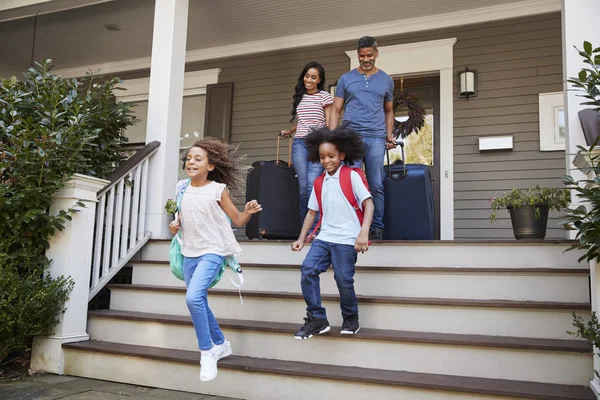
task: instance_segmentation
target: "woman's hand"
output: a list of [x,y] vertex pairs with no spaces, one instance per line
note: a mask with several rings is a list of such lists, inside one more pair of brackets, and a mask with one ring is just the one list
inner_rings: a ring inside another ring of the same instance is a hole
[[177,234],[177,232],[181,229],[180,224],[178,221],[175,220],[171,222],[169,226],[169,229],[172,234]]
[[285,137],[290,137],[293,132],[290,130],[283,130],[280,132],[280,136]]
[[244,211],[249,214],[251,215],[259,212],[262,211],[262,207],[256,200],[252,200],[246,203]]
[[368,235],[369,234],[365,234],[361,233],[362,234],[359,234],[356,240],[355,245],[354,247],[356,252],[364,253],[364,252],[368,251],[369,246]]
[[295,241],[291,246],[292,251],[301,251],[304,246],[304,241],[298,240],[299,241]]

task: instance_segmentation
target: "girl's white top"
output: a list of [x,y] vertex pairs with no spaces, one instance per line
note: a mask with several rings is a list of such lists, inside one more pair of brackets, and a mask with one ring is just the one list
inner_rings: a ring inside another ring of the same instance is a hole
[[187,257],[198,257],[209,253],[223,256],[238,255],[242,250],[234,235],[229,219],[219,204],[225,185],[214,181],[202,187],[194,187],[190,185],[186,189],[181,202],[181,236],[182,240],[181,253]]

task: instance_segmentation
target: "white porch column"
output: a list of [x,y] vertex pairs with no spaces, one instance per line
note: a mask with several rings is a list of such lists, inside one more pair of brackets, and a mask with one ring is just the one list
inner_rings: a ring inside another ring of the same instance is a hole
[[181,127],[184,73],[186,50],[188,12],[189,0],[156,0],[149,90],[149,96],[146,141],[160,141],[161,145],[149,164],[149,178],[146,223],[146,229],[150,231],[153,238],[171,238],[168,230],[169,218],[164,211],[164,205],[167,199],[174,197],[179,161],[179,148]]
[[[566,165],[567,173],[572,175],[576,180],[584,179],[584,175],[573,167],[573,161],[578,151],[576,145],[586,146],[585,139],[578,115],[578,111],[590,107],[579,104],[586,100],[576,95],[583,93],[573,89],[567,79],[577,76],[582,67],[586,66],[574,46],[582,50],[584,41],[589,41],[596,47],[600,46],[600,25],[597,21],[597,17],[600,13],[600,0],[562,0],[562,36],[563,70],[565,101],[564,99],[565,119],[566,154]],[[574,238],[575,232],[571,230],[568,234],[570,238]],[[577,199],[573,198],[573,203],[578,203]]]
[[77,201],[81,201],[87,206],[72,216],[72,220],[65,225],[65,229],[56,233],[50,240],[50,247],[46,253],[47,257],[52,260],[49,272],[52,277],[64,276],[73,278],[74,286],[69,299],[65,305],[66,311],[60,315],[60,321],[55,330],[55,335],[48,337],[38,337],[34,339],[31,364],[33,370],[42,371],[59,374],[64,373],[64,353],[62,349],[62,344],[72,342],[88,340],[87,327],[88,298],[93,244],[94,224],[96,212],[97,192],[106,185],[108,181],[87,176],[77,174],[55,196],[50,212],[54,216],[60,211],[72,208]]
[[[573,176],[576,180],[585,179],[585,175],[574,167],[573,162],[578,152],[577,145],[587,147],[577,112],[590,106],[579,105],[585,100],[576,95],[582,93],[574,90],[566,80],[577,76],[582,67],[586,66],[574,46],[582,50],[584,41],[590,41],[594,47],[600,46],[600,24],[596,21],[600,11],[600,0],[563,0],[562,5],[563,75],[564,73],[566,152],[566,164],[567,172]],[[591,273],[591,284],[592,310],[598,312],[598,308],[600,296],[600,281],[599,266],[594,263],[590,263]],[[590,371],[591,380],[590,385],[597,398],[600,399],[600,380]],[[594,356],[594,369],[600,372],[600,360],[599,356]],[[575,206],[578,202],[577,198],[571,198]],[[575,232],[570,231],[570,237],[574,238]],[[594,348],[595,353],[599,350]]]

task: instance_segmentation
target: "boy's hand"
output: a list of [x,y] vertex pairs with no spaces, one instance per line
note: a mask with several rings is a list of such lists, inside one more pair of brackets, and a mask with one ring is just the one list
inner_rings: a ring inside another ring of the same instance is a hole
[[368,234],[362,233],[361,232],[358,236],[354,247],[356,252],[365,253],[363,252],[368,251],[369,245]]
[[246,203],[244,211],[248,213],[249,214],[254,214],[259,212],[262,211],[262,207],[256,200],[252,200],[247,203]]
[[304,241],[298,240],[291,245],[292,252],[293,251],[301,251],[304,246]]
[[177,234],[177,233],[181,228],[179,222],[174,220],[174,221],[171,222],[169,226],[169,229],[172,234]]

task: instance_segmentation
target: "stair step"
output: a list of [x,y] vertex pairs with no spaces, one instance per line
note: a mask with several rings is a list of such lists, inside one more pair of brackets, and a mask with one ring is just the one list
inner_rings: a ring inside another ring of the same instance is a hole
[[[402,389],[418,389],[426,391],[441,391],[459,394],[469,394],[534,399],[571,400],[594,400],[594,396],[588,388],[581,386],[560,385],[509,380],[463,377],[456,376],[329,365],[238,356],[231,356],[219,361],[220,375],[238,371],[251,380],[258,379],[257,374],[263,375],[262,384],[271,375],[285,383],[285,378],[304,378],[302,383],[288,389],[288,394],[292,391],[315,390],[311,383],[336,385],[336,390],[343,390],[342,383],[348,384],[358,392],[365,390],[371,391],[389,389],[388,397],[376,397],[382,399],[396,399]],[[66,354],[66,373],[72,373],[74,369],[80,367],[84,376],[121,381],[143,377],[150,378],[151,372],[129,367],[137,359],[151,360],[155,362],[143,365],[157,373],[153,385],[161,387],[169,387],[169,380],[178,375],[180,383],[187,380],[179,370],[175,371],[171,366],[161,366],[157,363],[164,362],[180,366],[184,365],[194,369],[197,375],[199,352],[93,341],[63,344]],[[239,385],[230,385],[234,380],[225,379],[221,376],[214,381],[203,386],[196,384],[191,391],[206,390],[216,395],[217,388],[231,391],[221,395],[232,395],[239,394]],[[119,370],[95,367],[95,362],[106,364],[106,360],[98,355],[118,356]],[[271,393],[262,393],[270,399],[283,398],[274,385]],[[81,353],[87,353],[95,356],[89,359],[78,358]],[[253,385],[246,385],[242,387],[251,395]],[[161,370],[164,379],[160,380],[155,368]],[[346,397],[350,399],[360,398],[355,395]],[[123,370],[132,371],[127,374],[119,373]],[[289,397],[296,398],[297,392]],[[187,370],[186,376],[192,372]],[[255,396],[247,398],[259,399]]]
[[[584,317],[590,317],[590,303],[574,303],[535,301],[485,300],[375,296],[358,296],[362,327],[395,330],[424,331],[451,333],[562,339],[570,339],[566,331],[572,328],[572,311]],[[297,323],[305,313],[305,304],[301,294],[289,292],[242,291],[244,306],[240,305],[239,293],[235,290],[211,289],[209,299],[213,313],[222,318],[279,322]],[[182,315],[188,315],[184,297],[186,288],[169,286],[131,285],[107,285],[111,290],[111,309],[116,310]],[[338,295],[322,295],[323,304],[328,310],[329,321],[335,325],[341,325]]]
[[[590,275],[590,268],[555,268],[533,267],[523,267],[525,268],[513,267],[509,268],[505,267],[453,267],[431,266],[390,266],[368,265],[356,265],[356,271],[402,272],[462,273],[499,273],[522,274],[577,274]],[[302,264],[279,264],[257,263],[242,263],[243,269],[250,268],[288,269],[299,270]],[[135,264],[143,264],[169,266],[169,262],[160,260],[140,260],[132,262]]]
[[[441,374],[574,385],[586,385],[590,382],[593,365],[591,349],[583,340],[557,340],[425,332],[400,331],[364,328],[355,336],[341,335],[339,327],[334,327],[326,334],[316,336],[307,341],[294,340],[293,335],[301,324],[223,319],[219,319],[224,334],[233,344],[234,355],[257,357],[303,362]],[[91,312],[88,321],[88,332],[92,340],[195,351],[198,346],[190,317],[115,311]]]
[[[517,300],[576,302],[589,302],[589,269],[547,268],[493,268],[429,267],[356,266],[355,287],[356,293],[366,295],[410,296],[428,297]],[[241,264],[245,272],[244,290],[259,291],[298,291],[300,286],[300,265]],[[135,261],[133,272],[133,283],[144,285],[165,285],[183,287],[185,283],[173,277],[167,261]],[[334,294],[339,292],[333,276],[334,271],[330,270],[321,275],[321,292],[325,294]],[[235,288],[228,279],[222,279],[217,288]]]
[[[583,302],[528,301],[472,299],[432,298],[357,295],[360,304],[384,304],[438,306],[459,307],[529,309],[578,310],[591,311],[591,303]],[[186,288],[180,287],[148,285],[109,284],[108,289],[149,291],[179,293],[186,293]],[[303,300],[302,293],[286,292],[254,291],[243,291],[243,297],[254,298],[270,298]],[[239,297],[238,290],[216,289],[210,289],[209,293],[214,295]],[[339,295],[321,295],[322,300],[339,301]]]
[[[360,333],[352,337],[355,340],[376,340],[381,341],[452,345],[527,350],[569,352],[592,354],[592,348],[585,340],[549,339],[497,336],[464,334],[455,334],[431,332],[405,331],[361,328]],[[192,326],[191,317],[185,316],[113,310],[98,310],[88,312],[88,318],[110,319],[146,322],[156,322],[166,324]],[[252,331],[287,334],[291,336],[298,330],[299,324],[259,321],[227,319],[219,319],[219,324],[222,329],[228,329],[244,331]],[[327,333],[327,337],[341,337],[348,338],[348,335],[340,335],[338,327],[332,327],[331,331]]]
[[[545,240],[537,241],[426,241],[374,242],[368,252],[358,256],[357,265],[404,266],[461,267],[519,268],[523,267],[572,268],[582,268],[577,260],[583,253],[579,251],[564,252],[574,242]],[[307,253],[306,250],[294,253],[290,248],[290,242],[267,240],[255,240],[241,243],[243,250],[238,260],[243,263],[301,264]],[[150,241],[142,250],[140,256],[142,260],[159,260],[168,261],[170,241]]]

